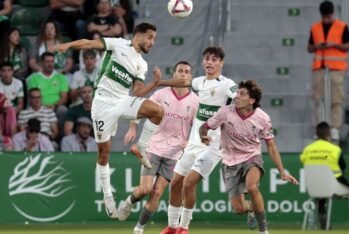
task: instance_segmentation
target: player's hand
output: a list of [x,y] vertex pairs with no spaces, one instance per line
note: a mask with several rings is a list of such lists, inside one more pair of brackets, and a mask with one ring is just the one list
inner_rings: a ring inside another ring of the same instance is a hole
[[63,52],[62,53],[67,51],[69,48],[69,47],[68,43],[63,43],[65,44],[57,44],[48,48],[48,51],[52,53],[57,52],[55,51],[59,52]]
[[210,145],[210,143],[212,140],[213,139],[209,136],[201,136],[201,142],[206,145]]
[[180,145],[182,149],[183,150],[184,150],[188,143],[187,141],[184,142],[180,144],[182,145]]
[[124,139],[124,144],[127,145],[129,143],[134,142],[134,141],[136,137],[136,130],[133,128],[129,128],[128,132],[125,134]]
[[298,185],[299,183],[293,176],[285,173],[284,173],[280,175],[282,180],[290,182],[293,184],[294,184]]
[[162,76],[161,71],[159,67],[154,67],[153,72],[153,82],[156,84],[160,81]]

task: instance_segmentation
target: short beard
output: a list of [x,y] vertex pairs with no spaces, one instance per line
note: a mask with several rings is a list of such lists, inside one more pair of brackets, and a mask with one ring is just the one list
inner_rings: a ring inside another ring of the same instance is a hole
[[146,50],[143,45],[140,45],[140,48],[143,53],[147,54],[149,51],[150,50]]

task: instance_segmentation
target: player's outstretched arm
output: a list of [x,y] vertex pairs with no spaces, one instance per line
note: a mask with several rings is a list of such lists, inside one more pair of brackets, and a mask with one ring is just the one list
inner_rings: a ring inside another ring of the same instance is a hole
[[133,86],[132,92],[134,96],[143,97],[147,95],[149,93],[155,88],[157,87],[157,84],[160,80],[162,75],[161,74],[160,68],[156,67],[154,67],[153,72],[153,80],[145,85],[143,82],[139,81],[134,81]]
[[84,49],[104,49],[104,45],[101,39],[90,40],[84,39],[80,39],[82,40],[78,40],[67,43],[59,44],[53,46],[48,49],[51,52],[56,52],[54,51],[60,52],[64,52],[68,50],[69,49],[75,49],[79,50]]
[[157,86],[161,86],[178,87],[190,87],[191,85],[191,80],[190,80],[183,78],[175,78],[177,79],[160,80],[157,84]]
[[284,169],[280,154],[278,149],[273,139],[269,139],[265,141],[267,146],[268,152],[272,160],[279,171],[282,180],[288,181],[294,184],[299,184],[299,182],[293,176],[286,173]]

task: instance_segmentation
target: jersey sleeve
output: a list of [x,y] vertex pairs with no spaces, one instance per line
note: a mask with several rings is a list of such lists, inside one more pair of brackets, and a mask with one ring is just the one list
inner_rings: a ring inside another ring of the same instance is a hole
[[199,79],[197,78],[193,79],[192,78],[191,87],[194,92],[198,92],[199,90]]
[[227,108],[220,108],[212,117],[207,120],[207,125],[208,125],[210,129],[216,129],[222,125],[227,120],[226,109]]
[[138,73],[136,75],[135,79],[140,81],[143,82],[145,81],[146,76],[148,72],[148,66],[146,62],[142,63]]
[[268,140],[274,138],[274,136],[272,124],[269,116],[266,116],[265,119],[264,127],[262,131],[259,134],[259,138],[266,140]]
[[104,49],[107,50],[113,50],[120,45],[118,44],[121,43],[121,39],[119,38],[103,38],[105,37],[101,38],[101,39],[104,44]]
[[236,95],[238,88],[238,87],[234,81],[229,79],[228,79],[226,87],[227,88],[226,91],[226,95],[231,98],[234,99]]

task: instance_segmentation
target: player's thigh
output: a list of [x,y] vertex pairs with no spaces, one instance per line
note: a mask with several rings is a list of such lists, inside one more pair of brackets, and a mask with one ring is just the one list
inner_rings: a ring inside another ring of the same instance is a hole
[[93,121],[93,125],[96,143],[101,143],[109,141],[111,136],[113,136],[116,134],[117,126],[119,115],[118,109],[119,109],[118,105],[114,103],[112,99],[100,99],[94,98],[91,111],[91,116]]
[[152,176],[154,177],[159,173],[161,164],[161,157],[158,156],[154,154],[150,153],[147,154],[149,155],[147,155],[152,166],[152,168],[147,168],[143,166],[142,165],[141,174],[143,176]]
[[146,99],[147,100],[144,100],[140,106],[140,107],[137,114],[137,118],[151,118],[155,116],[158,116],[163,115],[164,111],[162,107],[158,104],[150,100]]
[[164,158],[162,157],[160,162],[160,166],[158,171],[158,175],[164,178],[169,182],[170,182],[173,176],[175,166],[177,162],[177,160],[170,159],[168,158]]
[[148,101],[147,100],[146,98],[136,97],[128,96],[123,98],[122,97],[120,109],[121,114],[120,118],[124,119],[133,120],[138,118],[138,114],[142,108],[144,102]]
[[174,169],[174,172],[182,176],[185,176],[190,172],[191,168],[193,165],[197,156],[204,152],[205,148],[195,146],[190,144],[186,147],[182,156],[178,161]]
[[207,150],[199,155],[195,160],[194,164],[191,169],[197,172],[206,180],[216,166],[220,161],[222,159],[221,156],[220,151],[217,149],[207,148]]
[[259,183],[262,173],[260,168],[256,166],[252,166],[248,171],[246,175],[246,179],[245,183],[248,190],[256,187],[258,188]]
[[197,172],[193,170],[191,170],[187,175],[185,178],[184,183],[184,188],[187,189],[192,189],[194,188],[195,190],[195,186],[200,182],[202,178],[201,174],[200,174]]
[[222,164],[222,173],[223,179],[225,186],[227,194],[228,192],[229,199],[240,195],[245,193],[246,191],[246,186],[245,188],[243,169],[242,165],[226,166],[228,165]]
[[140,184],[139,187],[141,187],[146,193],[150,193],[152,189],[154,177],[153,175],[142,175],[140,180]]

